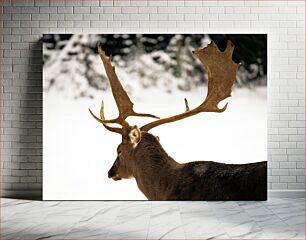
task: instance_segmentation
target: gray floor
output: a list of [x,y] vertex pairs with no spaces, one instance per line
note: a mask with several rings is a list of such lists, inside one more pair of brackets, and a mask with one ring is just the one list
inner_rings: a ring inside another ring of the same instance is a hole
[[236,238],[249,239],[305,239],[305,198],[285,199],[273,198],[266,202],[118,202],[80,201],[49,202],[9,199],[1,198],[1,222],[2,234],[4,239],[97,239],[209,239],[231,239]]

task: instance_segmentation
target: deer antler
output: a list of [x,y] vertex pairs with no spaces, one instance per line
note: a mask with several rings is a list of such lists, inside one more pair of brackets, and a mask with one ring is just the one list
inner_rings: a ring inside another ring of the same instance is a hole
[[240,65],[233,62],[232,57],[234,46],[232,42],[228,40],[227,46],[224,52],[220,51],[215,43],[211,42],[208,46],[202,49],[193,52],[193,54],[197,56],[202,63],[206,69],[208,73],[208,90],[207,95],[205,99],[202,104],[195,108],[190,111],[187,100],[185,98],[186,112],[170,117],[157,120],[145,125],[140,129],[143,131],[148,131],[153,128],[163,124],[177,121],[197,114],[201,112],[222,112],[226,110],[227,104],[221,109],[218,108],[218,103],[227,98],[231,96],[231,89],[233,85],[236,78],[236,74],[237,70]]
[[[113,132],[116,132],[122,134],[124,133],[124,128],[128,128],[129,124],[126,122],[126,118],[130,116],[150,117],[159,118],[151,114],[140,113],[136,113],[133,109],[133,104],[126,92],[122,86],[117,76],[115,71],[115,67],[111,63],[111,58],[106,56],[104,51],[103,51],[99,42],[97,45],[99,55],[102,61],[107,75],[109,79],[113,95],[119,111],[119,115],[117,118],[109,120],[105,120],[104,113],[104,106],[102,101],[100,113],[100,118],[94,115],[90,109],[88,110],[94,118],[99,122],[103,124],[105,128]],[[109,123],[116,123],[122,126],[122,128],[116,128],[108,126]]]

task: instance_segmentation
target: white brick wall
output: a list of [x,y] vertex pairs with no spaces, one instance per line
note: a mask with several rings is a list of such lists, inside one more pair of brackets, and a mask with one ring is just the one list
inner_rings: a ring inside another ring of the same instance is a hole
[[41,191],[42,183],[42,80],[41,45],[40,34],[45,33],[66,33],[161,32],[235,33],[243,32],[264,33],[269,33],[268,132],[269,189],[276,190],[305,190],[305,184],[305,73],[305,10],[304,1],[196,1],[170,0],[166,1],[146,0],[126,0],[122,1],[112,0],[69,0],[65,1],[45,0],[3,0],[1,8],[3,21],[2,52],[3,56],[2,75],[2,108],[1,112],[2,154],[1,162],[2,186],[5,195],[15,195],[18,190],[29,191],[36,190]]

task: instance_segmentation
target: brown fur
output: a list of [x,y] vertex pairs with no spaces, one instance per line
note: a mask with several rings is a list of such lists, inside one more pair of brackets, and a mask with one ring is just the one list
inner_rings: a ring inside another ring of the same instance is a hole
[[139,188],[149,200],[267,200],[267,162],[262,162],[247,164],[228,164],[206,161],[191,162],[184,164],[178,163],[167,154],[155,136],[142,131],[140,140],[137,145],[129,141],[123,141],[118,147],[118,156],[108,175],[115,180],[134,177]]

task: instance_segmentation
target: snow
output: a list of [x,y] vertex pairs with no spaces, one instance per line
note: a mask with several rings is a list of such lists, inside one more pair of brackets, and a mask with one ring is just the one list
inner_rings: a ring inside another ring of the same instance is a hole
[[[98,114],[102,97],[105,103],[105,118],[111,118],[117,115],[115,103],[109,91],[105,92],[95,90],[93,93],[94,99],[80,98],[75,100],[57,91],[44,92],[43,133],[43,198],[49,200],[139,200],[146,199],[137,186],[135,180],[127,180],[115,181],[108,179],[107,174],[116,157],[116,149],[121,140],[120,135],[108,131],[91,117],[88,111],[88,107]],[[247,163],[267,160],[267,130],[266,107],[267,96],[265,87],[258,87],[253,89],[239,88],[234,89],[232,97],[223,101],[222,106],[227,102],[229,103],[227,110],[223,113],[204,113],[173,123],[163,125],[151,130],[151,133],[160,137],[162,146],[175,160],[181,163],[192,161],[205,160],[229,163]],[[163,117],[180,113],[185,110],[184,97],[188,99],[190,108],[196,107],[207,93],[203,86],[188,92],[176,90],[170,94],[157,88],[142,89],[135,81],[129,81],[130,86],[133,91],[131,98],[135,105],[135,110],[139,112],[151,113]],[[133,117],[128,119],[129,123],[140,126],[154,119]]]

